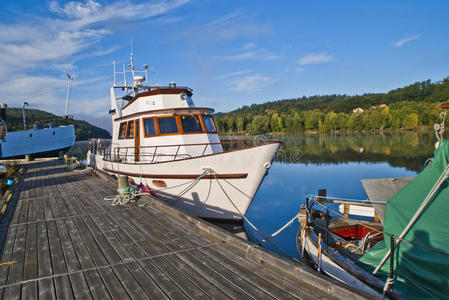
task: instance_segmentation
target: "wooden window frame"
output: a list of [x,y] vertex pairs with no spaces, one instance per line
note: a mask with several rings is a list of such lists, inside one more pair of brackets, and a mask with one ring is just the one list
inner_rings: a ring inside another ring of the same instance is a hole
[[[187,135],[192,134],[198,134],[217,133],[217,128],[214,119],[211,115],[206,115],[212,119],[212,124],[214,128],[214,131],[207,131],[203,118],[206,114],[196,113],[186,113],[188,114],[165,115],[146,117],[141,119],[142,129],[144,139],[145,138],[151,138],[161,136]],[[181,117],[184,116],[198,116],[201,124],[202,132],[184,132],[182,126]],[[159,119],[162,118],[166,118],[168,117],[175,118],[178,131],[179,132],[173,133],[160,134]],[[146,135],[145,126],[145,119],[153,119],[155,130],[155,135]]]
[[[142,125],[144,138],[147,138],[159,136],[159,129],[158,122],[156,122],[157,117],[148,117],[146,118],[142,118]],[[153,135],[146,135],[145,124],[145,120],[147,120],[148,119],[153,119],[153,123],[155,131],[155,134]]]
[[[203,126],[205,132],[208,133],[216,133],[218,132],[216,127],[214,119],[211,115],[201,114],[201,119]],[[214,129],[214,131],[208,131],[206,130],[206,126],[205,126],[203,118],[204,116],[208,116],[212,121],[212,125]]]
[[[157,119],[157,131],[158,135],[156,136],[167,136],[178,135],[183,134],[180,122],[178,115],[165,115],[161,116],[157,116],[153,118]],[[160,133],[159,120],[159,118],[166,118],[169,117],[175,118],[176,123],[177,127],[177,132],[175,133],[163,133],[165,134]]]
[[[181,130],[181,134],[202,134],[207,133],[207,132],[204,125],[201,114],[179,114],[177,116],[179,120],[179,125]],[[183,116],[196,116],[199,118],[202,130],[201,132],[184,132],[183,128],[182,127],[181,117]]]
[[[134,127],[135,125],[135,119],[127,121],[126,134],[124,139],[134,139],[136,134],[136,131]],[[130,123],[133,124],[133,135],[132,137],[128,137],[128,127]]]
[[[125,122],[120,122],[119,127],[118,135],[118,139],[122,140],[126,139],[127,128],[128,122],[129,121],[123,121]],[[120,137],[121,129],[123,123],[125,127],[124,132],[124,137]]]

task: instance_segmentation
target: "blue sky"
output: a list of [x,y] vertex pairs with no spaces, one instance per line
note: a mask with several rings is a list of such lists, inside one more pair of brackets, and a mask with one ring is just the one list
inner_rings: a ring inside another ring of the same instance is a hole
[[360,94],[370,92],[383,92],[418,81],[429,79],[436,81],[449,76],[449,1],[235,1],[229,0],[101,1],[50,1],[32,0],[12,1],[0,0],[2,5],[0,16],[0,101],[12,106],[20,106],[26,100],[32,107],[63,115],[66,87],[65,74],[69,73],[74,77],[71,101],[69,110],[77,119],[85,119],[109,130],[111,126],[108,114],[109,90],[113,80],[112,61],[116,60],[120,64],[129,62],[130,42],[132,36],[136,65],[150,64],[154,70],[155,81],[163,86],[173,81],[180,85],[186,85],[194,89],[194,100],[198,106],[207,106],[223,112],[254,103],[313,95],[334,94]]

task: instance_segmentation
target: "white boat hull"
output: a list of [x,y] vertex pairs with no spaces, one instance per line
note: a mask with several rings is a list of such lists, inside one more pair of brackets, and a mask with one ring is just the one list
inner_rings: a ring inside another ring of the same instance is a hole
[[7,133],[5,141],[0,141],[1,158],[7,158],[25,155],[28,154],[37,154],[46,153],[63,149],[67,149],[73,145],[75,141],[75,134],[74,125],[69,125],[53,128],[48,128],[29,130],[10,132]]
[[[241,220],[251,203],[255,194],[268,170],[281,143],[277,142],[245,149],[200,156],[186,159],[182,159],[152,163],[127,163],[104,160],[102,155],[88,152],[87,162],[91,167],[116,175],[127,175],[137,184],[142,184],[152,189],[152,194],[168,200],[171,204],[190,213],[199,217],[212,219],[237,221]],[[166,187],[160,187],[161,180]],[[213,173],[204,173],[211,169]]]
[[[346,284],[359,290],[369,294],[377,297],[381,297],[380,293],[373,289],[346,270],[339,264],[323,251],[322,251],[320,255],[321,259],[319,261],[318,256],[319,251],[318,248],[318,239],[315,233],[310,229],[308,229],[304,239],[301,243],[305,243],[304,248],[305,252],[309,255],[315,264],[320,267],[320,270],[329,276]],[[325,243],[321,241],[321,249],[325,249]],[[339,256],[334,250],[329,248],[327,251],[333,251],[336,256]]]

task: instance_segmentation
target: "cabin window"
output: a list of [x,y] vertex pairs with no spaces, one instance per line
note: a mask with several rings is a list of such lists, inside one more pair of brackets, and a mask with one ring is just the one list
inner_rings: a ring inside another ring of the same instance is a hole
[[187,133],[194,132],[203,132],[200,119],[198,115],[181,115],[180,118],[183,131],[183,132]]
[[127,123],[126,122],[122,122],[120,125],[119,134],[118,138],[120,139],[124,139],[126,135],[126,127]]
[[207,132],[216,132],[216,131],[212,117],[207,115],[202,115],[205,128]]
[[144,124],[145,136],[155,136],[156,134],[154,119],[152,118],[148,119],[144,119]]
[[176,119],[175,117],[159,117],[158,120],[159,130],[160,134],[167,134],[178,133],[178,131]]
[[134,121],[129,121],[128,124],[126,132],[126,137],[127,139],[134,138]]

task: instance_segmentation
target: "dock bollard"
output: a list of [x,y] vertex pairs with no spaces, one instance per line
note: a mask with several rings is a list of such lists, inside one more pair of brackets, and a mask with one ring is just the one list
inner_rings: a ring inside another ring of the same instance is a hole
[[[118,180],[118,189],[122,189],[128,187],[129,187],[129,185],[128,176],[123,175],[119,175]],[[126,194],[124,193],[119,193],[120,196],[126,196]]]

